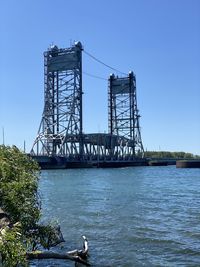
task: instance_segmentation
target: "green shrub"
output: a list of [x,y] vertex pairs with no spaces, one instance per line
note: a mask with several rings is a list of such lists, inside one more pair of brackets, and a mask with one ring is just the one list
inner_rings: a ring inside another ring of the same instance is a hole
[[0,251],[2,259],[2,263],[4,267],[23,266],[27,266],[28,264],[26,258],[26,249],[23,243],[23,239],[22,235],[18,229],[14,228],[15,229],[7,229],[7,230],[4,235],[1,236],[0,245]]
[[10,267],[19,265],[22,266],[26,266],[26,254],[27,244],[29,244],[28,234],[30,230],[36,228],[41,214],[41,207],[38,192],[38,186],[39,168],[37,164],[14,146],[12,147],[0,146],[0,206],[9,216],[12,224],[18,223],[19,227],[6,228],[3,234],[0,235],[0,253],[2,258],[3,266]]
[[0,206],[10,215],[12,223],[19,222],[22,224],[22,229],[26,231],[27,230],[35,226],[38,221],[40,217],[40,203],[38,195],[38,179],[39,169],[37,164],[23,153],[18,150],[15,146],[11,147],[0,146]]

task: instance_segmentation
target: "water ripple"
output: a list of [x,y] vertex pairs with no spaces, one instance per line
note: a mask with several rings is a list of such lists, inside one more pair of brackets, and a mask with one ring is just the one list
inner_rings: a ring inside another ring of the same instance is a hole
[[[120,266],[124,267],[157,266],[200,266],[200,192],[200,169],[177,169],[173,166],[166,167],[147,167],[112,169],[87,169],[48,171],[42,171],[40,183],[40,188],[43,204],[43,220],[49,221],[52,217],[59,221],[65,237],[68,248],[81,247],[80,238],[83,233],[88,237],[90,249],[90,261],[92,265],[98,267]],[[33,262],[33,266],[74,266],[69,263],[57,261],[43,261],[42,263]]]

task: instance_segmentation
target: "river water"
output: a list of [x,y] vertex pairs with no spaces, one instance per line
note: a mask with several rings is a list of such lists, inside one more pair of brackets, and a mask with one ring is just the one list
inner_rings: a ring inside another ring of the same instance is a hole
[[[88,236],[90,255],[89,261],[93,266],[104,267],[120,266],[124,267],[157,266],[200,266],[200,169],[178,169],[174,166],[161,167],[136,167],[113,169],[88,169],[54,170],[42,171],[40,182],[40,192],[42,200],[43,222],[58,221],[61,227],[66,242],[59,250],[64,251],[82,247],[82,235]],[[31,266],[75,266],[72,262],[60,260],[43,260],[32,262]]]

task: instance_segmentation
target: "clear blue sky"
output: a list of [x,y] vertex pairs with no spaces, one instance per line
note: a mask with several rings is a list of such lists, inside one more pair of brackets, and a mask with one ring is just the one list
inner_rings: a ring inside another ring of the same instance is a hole
[[[127,73],[130,69],[136,72],[138,105],[141,116],[142,139],[145,149],[152,150],[185,151],[200,155],[200,0],[78,0],[74,1],[64,0],[2,0],[0,10],[0,32],[1,36],[0,47],[0,143],[2,143],[2,128],[4,128],[6,144],[14,144],[22,148],[25,139],[27,150],[30,149],[37,133],[43,109],[43,52],[53,43],[61,47],[69,47],[71,41],[78,40],[82,42],[86,51],[108,64]],[[83,75],[84,99],[84,132],[100,132],[107,131],[107,81],[96,79]],[[106,78],[112,72],[83,54],[83,70],[89,73]]]

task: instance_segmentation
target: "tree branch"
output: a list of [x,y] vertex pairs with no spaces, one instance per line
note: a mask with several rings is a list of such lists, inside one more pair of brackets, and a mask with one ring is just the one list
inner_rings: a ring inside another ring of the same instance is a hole
[[86,237],[84,235],[83,237],[84,241],[83,246],[83,250],[75,250],[60,254],[61,253],[57,253],[49,251],[41,251],[27,252],[27,259],[53,259],[67,259],[76,262],[80,263],[86,266],[92,266],[85,260],[87,259],[89,247],[88,246],[88,241]]

